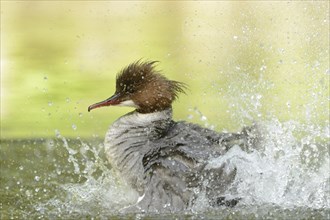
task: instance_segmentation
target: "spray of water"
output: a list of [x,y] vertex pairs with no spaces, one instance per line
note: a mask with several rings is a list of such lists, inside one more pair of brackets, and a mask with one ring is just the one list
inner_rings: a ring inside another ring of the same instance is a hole
[[72,174],[76,177],[73,183],[59,183],[60,191],[64,194],[50,200],[46,203],[38,204],[36,206],[37,211],[42,214],[47,212],[47,216],[61,217],[66,216],[72,217],[76,214],[78,216],[87,216],[102,215],[106,216],[118,214],[122,208],[132,204],[137,200],[138,196],[137,192],[131,189],[111,168],[103,156],[103,144],[99,144],[98,146],[90,146],[86,143],[82,141],[78,144],[71,146],[66,138],[62,136],[58,130],[55,131],[57,139],[61,141],[60,147],[65,148],[68,153],[67,161],[71,166],[73,170]]
[[[248,125],[254,122],[260,135],[260,144],[253,149],[245,150],[235,146],[225,156],[211,160],[209,167],[219,167],[224,163],[229,164],[229,168],[237,167],[237,173],[235,182],[226,192],[226,198],[241,198],[236,210],[253,213],[255,207],[279,207],[283,209],[305,210],[309,209],[318,210],[330,210],[330,167],[329,154],[330,146],[329,142],[330,136],[329,122],[318,126],[312,120],[314,114],[319,114],[319,110],[313,107],[316,103],[306,105],[306,116],[308,120],[301,122],[291,120],[284,122],[270,112],[266,115],[262,110],[262,102],[264,95],[261,91],[270,91],[274,86],[262,79],[256,79],[252,88],[243,81],[254,81],[240,76],[241,80],[236,79],[234,83],[228,85],[228,98],[233,104],[230,108],[232,119],[240,125]],[[51,213],[58,218],[58,213],[66,213],[72,217],[76,213],[80,216],[84,215],[88,216],[101,215],[108,216],[120,213],[122,209],[138,201],[138,194],[121,180],[120,176],[113,171],[104,156],[103,144],[88,144],[80,140],[79,144],[72,145],[56,130],[56,138],[61,142],[60,146],[67,151],[67,162],[71,165],[72,173],[76,179],[70,183],[59,183],[61,195],[44,203],[35,205],[39,213]],[[209,206],[203,192],[195,192],[199,195],[194,204],[187,211],[196,214],[214,209]],[[196,108],[190,111],[189,119],[195,114],[206,127],[213,128],[212,123]],[[242,89],[249,92],[241,93]],[[61,167],[56,171],[61,173]],[[289,100],[286,105],[290,108]],[[263,213],[259,209],[259,214]]]
[[[262,133],[262,142],[257,149],[246,151],[241,149],[237,146],[232,148],[225,156],[210,161],[209,167],[217,167],[224,163],[237,168],[237,174],[234,185],[226,191],[228,197],[241,198],[240,202],[236,208],[244,210],[243,207],[272,206],[280,207],[284,209],[292,209],[297,208],[330,209],[330,189],[329,142],[329,128],[313,127],[307,127],[293,121],[282,123],[275,119],[271,121],[259,122],[257,126]],[[61,183],[60,186],[63,196],[51,199],[46,203],[38,204],[36,208],[39,213],[52,213],[58,218],[58,213],[67,214],[71,216],[80,215],[92,216],[96,214],[106,216],[118,214],[124,208],[136,202],[138,198],[138,194],[122,181],[118,175],[114,172],[106,161],[103,154],[103,145],[91,146],[81,141],[79,145],[70,146],[67,140],[57,131],[56,137],[62,142],[61,146],[68,152],[67,160],[72,166],[72,172],[78,179],[73,183]],[[190,213],[199,213],[215,209],[209,206],[203,192],[196,192],[199,196],[195,203],[190,209]],[[305,131],[306,136],[298,138],[293,135],[298,131]]]

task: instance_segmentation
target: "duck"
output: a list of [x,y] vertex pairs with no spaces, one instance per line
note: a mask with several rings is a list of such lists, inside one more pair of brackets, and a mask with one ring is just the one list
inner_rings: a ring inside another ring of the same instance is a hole
[[225,163],[216,167],[210,165],[210,161],[222,157],[234,146],[238,146],[243,149],[247,149],[254,145],[256,141],[255,135],[251,135],[253,129],[248,127],[237,133],[220,133],[193,123],[173,120],[173,114],[172,103],[177,100],[179,95],[186,92],[188,87],[186,83],[167,79],[156,67],[157,61],[143,61],[139,60],[128,65],[117,74],[114,94],[105,100],[89,106],[88,111],[107,106],[126,106],[134,108],[134,110],[120,117],[111,125],[106,133],[104,143],[104,151],[112,169],[131,187],[138,192],[139,198],[131,205],[124,209],[136,212],[146,212],[169,213],[184,211],[193,206],[202,193],[210,206],[224,206],[233,207],[239,202],[240,198],[226,198],[226,190],[233,186],[236,177],[237,169]]

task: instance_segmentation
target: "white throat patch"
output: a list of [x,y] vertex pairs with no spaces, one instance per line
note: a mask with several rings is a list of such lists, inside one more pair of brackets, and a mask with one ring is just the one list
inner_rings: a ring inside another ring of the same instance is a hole
[[115,106],[124,106],[138,108],[138,106],[131,100],[128,100],[124,101],[117,105]]

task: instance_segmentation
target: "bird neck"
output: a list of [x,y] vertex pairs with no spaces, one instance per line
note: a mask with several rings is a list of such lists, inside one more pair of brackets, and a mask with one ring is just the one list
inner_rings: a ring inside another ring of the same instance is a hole
[[160,126],[165,128],[167,123],[169,123],[172,119],[172,109],[171,107],[161,111],[157,111],[149,113],[142,113],[136,110],[125,115],[121,117],[116,121],[114,122],[113,126],[119,129],[121,128],[125,129],[129,128],[131,129],[144,127],[147,128]]

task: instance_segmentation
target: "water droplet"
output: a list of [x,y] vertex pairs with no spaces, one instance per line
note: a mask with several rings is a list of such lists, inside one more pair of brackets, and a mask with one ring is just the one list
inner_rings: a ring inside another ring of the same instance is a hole
[[46,142],[46,146],[49,148],[52,148],[55,144],[53,140],[47,140]]
[[60,130],[55,129],[55,136],[58,138],[62,137],[61,136],[60,132],[58,131]]
[[49,101],[48,104],[50,106],[54,105],[53,104],[53,102]]
[[79,117],[82,117],[83,115],[84,114],[80,112],[79,115]]
[[77,129],[77,126],[74,124],[72,124],[72,129],[75,130]]
[[35,175],[34,180],[38,182],[40,180],[40,176],[36,176]]
[[314,68],[318,68],[320,66],[320,62],[319,61],[315,61],[312,67]]
[[291,107],[291,104],[289,100],[286,104],[288,109],[289,108]]
[[71,101],[70,98],[67,97],[66,100],[67,104],[68,103]]
[[258,100],[262,98],[262,95],[258,94],[257,93],[256,97]]
[[235,35],[234,37],[233,35],[233,39],[237,40],[238,38],[239,37]]
[[23,166],[19,166],[19,170],[24,170],[24,167]]
[[26,194],[27,197],[30,197],[31,195],[31,191],[30,190],[26,190],[25,194]]
[[206,121],[207,119],[207,117],[206,116],[202,116],[201,119],[202,121]]

